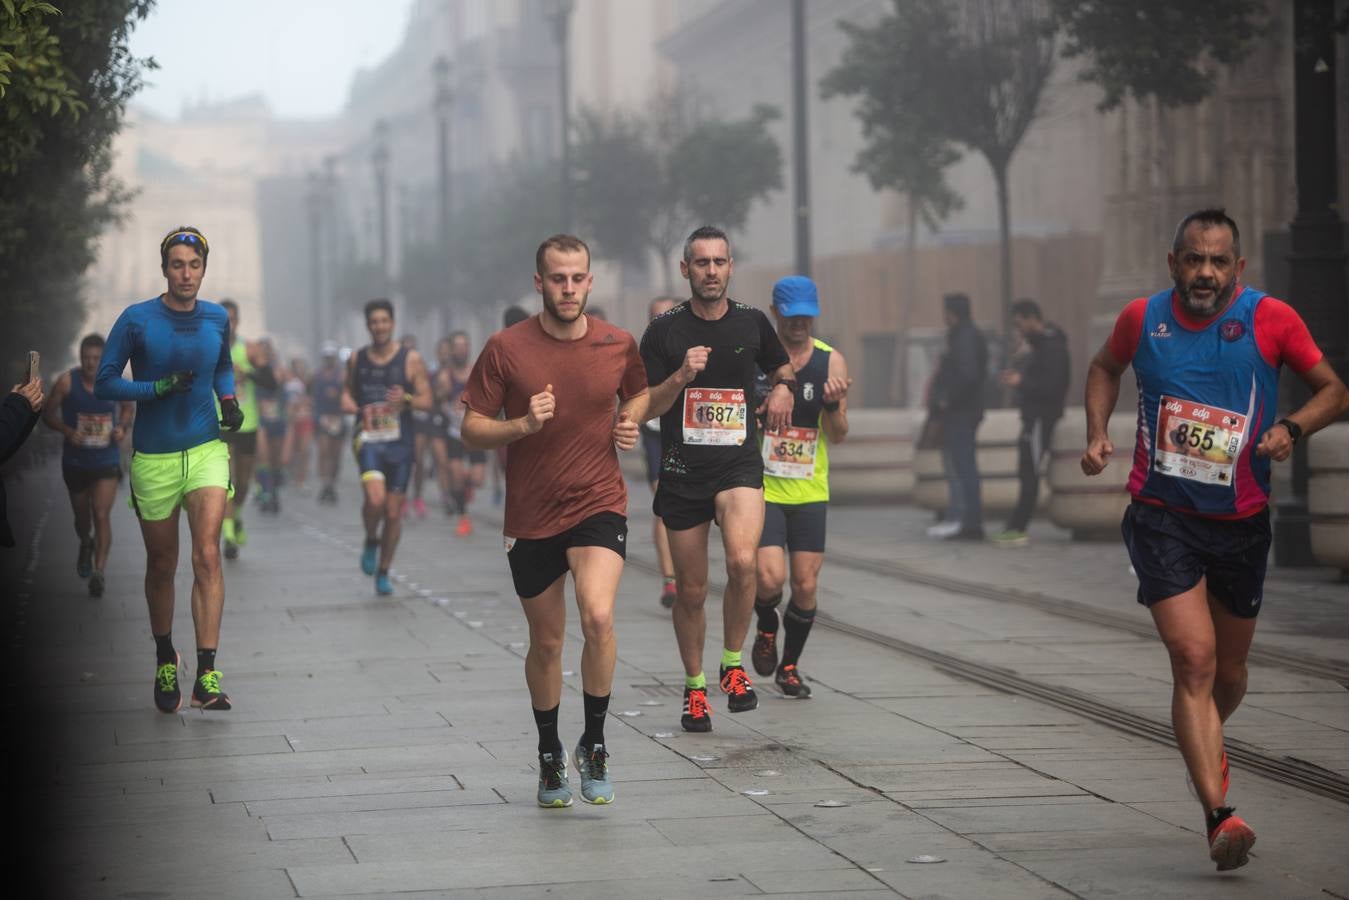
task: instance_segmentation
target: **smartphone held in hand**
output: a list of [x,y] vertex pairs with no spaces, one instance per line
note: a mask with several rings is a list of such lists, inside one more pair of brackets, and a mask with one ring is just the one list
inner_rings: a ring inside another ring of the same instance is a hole
[[25,381],[25,383],[31,383],[39,377],[40,355],[38,351],[28,351],[28,366]]

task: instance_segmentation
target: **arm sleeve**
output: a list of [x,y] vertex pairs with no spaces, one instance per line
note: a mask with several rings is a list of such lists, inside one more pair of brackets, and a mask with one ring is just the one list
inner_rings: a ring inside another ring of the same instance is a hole
[[627,351],[625,357],[624,370],[620,384],[619,393],[620,398],[625,401],[645,391],[648,386],[647,371],[637,346],[635,339],[629,336],[627,340]]
[[1305,323],[1297,312],[1289,304],[1271,297],[1263,298],[1257,307],[1254,321],[1257,343],[1263,357],[1275,368],[1285,364],[1298,374],[1303,374],[1321,361],[1323,354],[1311,336]]
[[776,331],[766,315],[756,309],[754,313],[757,319],[760,335],[760,347],[758,356],[756,360],[760,369],[771,377],[775,371],[790,362],[790,356],[778,336]]
[[505,379],[501,364],[501,353],[498,338],[494,335],[489,340],[473,366],[466,386],[462,394],[461,400],[467,408],[491,418],[496,418],[503,407],[505,398]]
[[645,331],[640,346],[640,357],[645,367],[647,384],[653,386],[660,384],[670,376],[671,372],[662,352],[660,335],[656,326],[653,322]]
[[218,397],[234,396],[236,390],[232,360],[228,338],[228,323],[221,333],[221,348],[214,375],[214,388]]
[[118,318],[107,337],[95,381],[95,395],[99,400],[141,402],[155,399],[154,381],[137,382],[122,377],[133,348],[137,326],[129,320],[128,311],[124,311]]
[[1130,302],[1118,317],[1107,344],[1111,353],[1119,363],[1126,364],[1132,361],[1141,338],[1148,298],[1139,298]]
[[7,461],[22,445],[31,433],[39,418],[39,414],[32,411],[23,397],[16,393],[10,393],[0,405],[0,463]]

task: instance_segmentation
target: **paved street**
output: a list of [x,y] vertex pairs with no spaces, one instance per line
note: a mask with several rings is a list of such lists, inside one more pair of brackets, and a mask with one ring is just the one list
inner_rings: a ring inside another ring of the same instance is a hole
[[[928,521],[916,508],[842,507],[830,511],[830,561],[822,574],[821,611],[861,635],[817,625],[801,663],[816,696],[788,701],[762,681],[760,710],[732,717],[716,694],[711,735],[685,735],[678,727],[682,679],[668,614],[657,605],[646,487],[633,486],[630,558],[616,614],[620,657],[608,730],[618,797],[612,806],[540,811],[535,805],[535,737],[522,675],[525,627],[510,585],[493,507],[482,499],[477,532],[460,540],[444,518],[408,523],[397,563],[397,596],[379,600],[356,566],[360,540],[354,482],[336,511],[291,493],[279,518],[249,514],[250,545],[227,569],[227,603],[219,660],[234,711],[160,716],[150,702],[153,651],[141,590],[144,556],[132,514],[118,498],[107,596],[92,601],[74,574],[75,540],[56,466],[9,483],[12,503],[39,517],[18,530],[33,543],[2,554],[12,664],[26,662],[27,686],[10,692],[10,741],[29,751],[28,872],[51,897],[682,897],[1349,898],[1349,804],[1264,774],[1271,759],[1343,793],[1349,778],[1349,694],[1340,676],[1349,660],[1349,588],[1325,572],[1273,572],[1247,700],[1230,725],[1234,753],[1232,801],[1260,835],[1250,866],[1231,874],[1214,873],[1177,752],[1145,734],[1169,715],[1169,674],[1118,544],[1075,545],[1048,528],[1026,549],[929,543],[921,536]],[[563,742],[574,744],[580,728],[579,632],[571,629],[561,718]],[[187,555],[180,569],[176,640],[187,665],[192,648]],[[709,616],[708,662],[715,668],[720,608]],[[1104,723],[1116,713],[1133,725],[1126,731]]]

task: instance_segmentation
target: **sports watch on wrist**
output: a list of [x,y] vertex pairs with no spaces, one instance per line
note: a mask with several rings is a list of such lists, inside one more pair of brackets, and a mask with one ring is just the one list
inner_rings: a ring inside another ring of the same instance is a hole
[[1284,426],[1289,434],[1291,442],[1295,445],[1299,443],[1303,435],[1303,431],[1302,427],[1290,419],[1286,418],[1281,418],[1276,424]]

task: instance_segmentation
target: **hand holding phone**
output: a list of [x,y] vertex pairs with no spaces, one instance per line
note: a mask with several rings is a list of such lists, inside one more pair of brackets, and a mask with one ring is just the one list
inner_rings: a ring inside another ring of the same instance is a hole
[[38,351],[28,351],[28,366],[24,384],[29,383],[39,378],[40,360],[40,355]]

